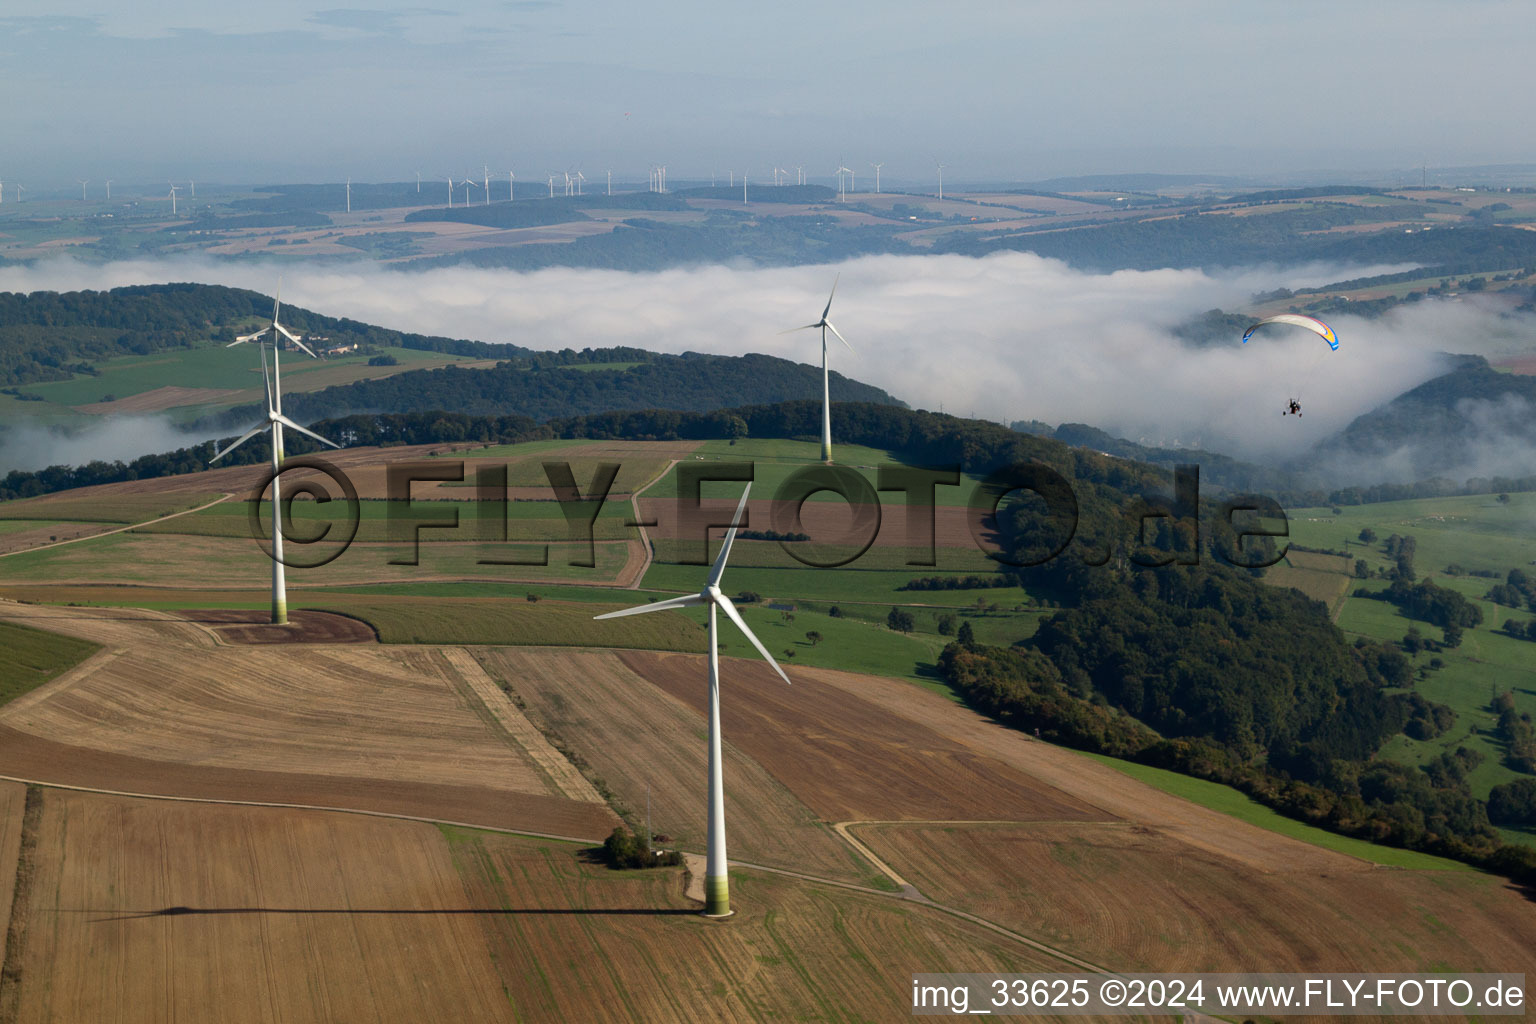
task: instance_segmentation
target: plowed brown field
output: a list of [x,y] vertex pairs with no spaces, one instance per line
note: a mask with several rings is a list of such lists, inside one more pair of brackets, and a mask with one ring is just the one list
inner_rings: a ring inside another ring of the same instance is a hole
[[[615,819],[602,803],[571,800],[485,706],[484,699],[468,686],[444,651],[432,648],[382,648],[371,645],[225,646],[203,627],[167,614],[119,609],[73,609],[3,603],[0,617],[91,639],[109,648],[91,661],[0,709],[0,774],[121,791],[366,808],[575,836],[605,835]],[[500,715],[519,712],[505,699]]]
[[[1017,770],[1006,762],[949,739],[918,721],[891,713],[880,699],[866,699],[826,682],[823,672],[796,670],[794,685],[786,687],[764,663],[727,658],[722,665],[722,728],[727,741],[760,764],[824,820],[877,819],[1013,820],[1094,820],[1103,813]],[[695,656],[629,652],[618,655],[628,668],[703,716],[707,691],[704,659]],[[895,681],[883,680],[891,691],[911,688]]]
[[[641,824],[645,819],[648,790],[653,830],[671,836],[669,844],[702,851],[706,842],[707,725],[690,706],[658,691],[628,668],[616,652],[536,649],[487,649],[474,652],[493,677],[511,684],[537,722],[554,733],[589,765]],[[728,849],[734,858],[869,884],[877,877],[810,809],[737,746],[729,730],[724,737]],[[706,686],[702,672],[692,681],[701,692]]]
[[8,782],[0,782],[0,965],[5,962],[6,942],[12,899],[15,887],[15,874],[20,846],[23,811],[26,790],[24,785]]
[[962,907],[1086,958],[1127,970],[1176,971],[1481,971],[1536,972],[1536,907],[1502,879],[1468,872],[1379,869],[1367,872],[1320,872],[1310,869],[1263,872],[1237,870],[1230,860],[1194,848],[1147,826],[1045,824],[1026,826],[865,825],[857,835],[928,896],[947,904]]
[[1059,962],[974,925],[919,906],[745,870],[732,872],[733,919],[723,925],[699,919],[695,905],[682,900],[682,880],[675,871],[617,872],[584,866],[556,847],[485,834],[450,832],[455,856],[474,906],[508,908],[508,912],[478,917],[521,1019],[538,1021],[649,1022],[894,1021],[910,1017],[911,972],[918,971],[1060,970]]
[[45,794],[21,975],[19,1020],[31,1022],[292,1021],[499,1021],[513,1018],[489,959],[485,938],[456,875],[440,832],[431,826],[344,815],[122,799],[54,790]]

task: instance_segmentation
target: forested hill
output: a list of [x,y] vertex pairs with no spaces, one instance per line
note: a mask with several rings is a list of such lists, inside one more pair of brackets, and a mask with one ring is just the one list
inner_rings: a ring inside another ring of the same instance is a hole
[[[1407,480],[1444,476],[1459,479],[1470,470],[1515,474],[1522,463],[1529,472],[1531,451],[1536,451],[1536,376],[1499,373],[1478,356],[1462,356],[1453,370],[1426,382],[1356,419],[1317,450],[1321,459],[1394,460]],[[1498,459],[1507,455],[1508,467]]]
[[[68,379],[73,373],[93,373],[95,361],[231,342],[240,333],[271,319],[273,298],[254,291],[212,285],[180,283],[126,287],[103,291],[0,293],[0,384],[9,385]],[[529,348],[399,332],[284,305],[281,321],[296,332],[324,334],[335,344],[355,342],[364,347],[398,347],[486,358],[509,358],[532,355]]]
[[[360,412],[407,413],[446,410],[472,415],[524,415],[540,420],[617,411],[652,409],[705,412],[743,403],[764,404],[820,396],[821,374],[817,367],[765,355],[723,356],[695,354],[667,355],[628,350],[628,361],[586,366],[544,365],[540,359],[502,362],[490,369],[445,368],[411,371],[380,379],[360,381],[307,394],[294,393],[284,396],[285,412],[305,422]],[[833,401],[904,405],[884,391],[833,372],[830,387]],[[240,424],[261,412],[254,406],[236,408],[202,425],[215,429]]]

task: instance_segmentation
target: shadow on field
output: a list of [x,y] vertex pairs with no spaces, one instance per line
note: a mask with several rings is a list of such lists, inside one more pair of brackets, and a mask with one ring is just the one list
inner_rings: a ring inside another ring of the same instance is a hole
[[[486,908],[429,909],[302,908],[262,907],[200,907],[173,906],[155,910],[121,913],[111,916],[97,918],[93,923],[170,917],[260,914],[283,915],[409,915],[608,916],[670,916],[699,914],[698,909],[644,908],[583,909],[559,908]],[[105,913],[97,910],[77,910],[72,913],[91,914]]]

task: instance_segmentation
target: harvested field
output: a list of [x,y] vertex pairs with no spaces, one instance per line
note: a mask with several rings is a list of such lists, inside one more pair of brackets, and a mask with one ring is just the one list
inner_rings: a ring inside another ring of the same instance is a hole
[[1349,595],[1353,577],[1335,572],[1291,567],[1282,564],[1271,567],[1266,572],[1262,582],[1272,586],[1297,590],[1309,598],[1321,602],[1327,606],[1331,615],[1336,616]]
[[[9,556],[4,563],[8,582],[27,583],[160,586],[171,587],[192,579],[201,588],[258,588],[270,581],[271,562],[262,545],[250,538],[222,538],[127,532],[99,539]],[[571,582],[589,584],[614,583],[637,556],[639,545],[621,541],[599,542],[592,547],[594,568],[570,564],[589,555],[586,545],[548,544],[547,565],[483,564],[485,560],[532,559],[543,556],[542,546],[489,543],[420,544],[417,564],[392,564],[413,557],[412,545],[355,543],[329,563],[311,568],[290,567],[289,582],[323,586],[359,585],[393,581],[422,582],[468,579],[499,581]],[[324,541],[310,551],[290,540],[284,551],[293,564],[301,559],[319,560],[337,551],[336,545]]]
[[[723,659],[722,728],[731,745],[759,763],[824,821],[875,819],[908,820],[1096,820],[1105,814],[988,754],[958,743],[916,720],[891,713],[884,705],[828,683],[826,670],[791,669],[794,686],[786,687],[765,664],[754,660]],[[691,655],[626,652],[618,656],[626,667],[693,710],[702,722],[707,694],[705,660]],[[890,680],[881,680],[889,689],[916,689]],[[942,705],[950,702],[931,694]]]
[[110,524],[94,523],[52,522],[33,523],[25,520],[17,521],[0,520],[5,526],[16,525],[24,528],[0,530],[0,554],[25,550],[56,542],[94,535],[112,528]]
[[3,604],[0,616],[103,642],[109,652],[0,709],[0,775],[131,792],[365,808],[568,835],[604,835],[615,819],[602,804],[571,801],[529,753],[489,719],[490,713],[441,650],[314,644],[297,653],[288,645],[224,646],[203,626],[158,613],[111,609],[69,609]]
[[480,925],[455,873],[441,834],[433,826],[344,815],[125,799],[48,790],[39,831],[38,875],[27,911],[28,936],[21,968],[19,1019],[32,1022],[415,1020],[512,1020]]
[[698,919],[695,904],[684,901],[679,871],[616,872],[581,864],[565,850],[511,838],[449,829],[450,842],[472,906],[508,908],[508,913],[477,916],[497,964],[530,965],[504,978],[512,1003],[522,1020],[716,1022],[844,1020],[898,1020],[910,1015],[910,975],[915,971],[1051,971],[1061,964],[992,932],[920,906],[740,869],[731,874],[733,918],[725,927]]
[[217,609],[213,610],[191,610],[180,613],[185,619],[210,627],[226,643],[241,644],[348,643],[376,643],[378,639],[372,627],[361,620],[333,613],[310,610],[292,610],[287,626],[272,626],[269,612]]
[[[1027,776],[1034,786],[1091,810],[1077,816],[1150,825],[1191,847],[1229,859],[1241,870],[1262,872],[1304,870],[1330,874],[1372,871],[1371,864],[1263,829],[1158,790],[1073,751],[1042,742],[987,719],[935,693],[890,679],[835,670],[802,668],[794,671],[796,689],[813,679],[861,698],[888,715],[905,720],[970,750],[978,757],[994,759]],[[999,820],[1000,814],[965,816],[955,813],[933,814],[934,819],[954,820],[966,817]],[[865,820],[882,816],[862,815]]]
[[964,908],[1086,958],[1118,969],[1154,971],[1509,971],[1536,972],[1536,906],[1503,879],[1467,872],[1389,870],[1340,873],[1303,868],[1260,873],[1242,870],[1227,859],[1192,848],[1160,830],[1141,825],[1044,823],[1030,826],[864,825],[856,834],[925,894],[943,903]]
[[153,412],[185,406],[196,405],[228,404],[253,394],[250,389],[222,389],[168,386],[165,386],[119,399],[74,406],[76,411],[90,414],[115,415]]
[[[26,787],[22,784],[0,781],[0,966],[5,963],[8,926],[11,919],[11,908],[16,878],[17,861],[20,848]],[[0,1012],[5,1007],[0,1002]]]
[[[475,652],[493,678],[510,683],[534,721],[582,759],[643,828],[649,787],[652,825],[655,831],[672,836],[674,846],[702,850],[706,841],[707,728],[690,706],[657,692],[611,652],[491,649]],[[725,736],[728,846],[732,857],[871,885],[877,878],[809,808],[739,749],[728,727]],[[701,692],[705,687],[702,671],[694,683]]]

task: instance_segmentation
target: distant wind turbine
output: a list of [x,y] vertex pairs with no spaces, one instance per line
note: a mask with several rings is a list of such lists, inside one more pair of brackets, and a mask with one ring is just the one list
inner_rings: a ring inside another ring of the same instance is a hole
[[351,212],[350,201],[350,177],[347,178],[346,185],[346,210],[349,214]]
[[508,171],[509,179],[509,202],[515,201],[515,174],[510,170]]
[[872,165],[875,170],[876,176],[876,184],[875,193],[880,195],[880,170],[883,166],[883,163],[874,163]]
[[111,199],[111,188],[112,180],[108,179],[105,183],[106,189],[106,199],[109,200]]
[[87,180],[80,180],[79,183],[82,189],[82,202],[87,201],[86,191],[86,187],[90,182]]
[[[271,432],[273,573],[271,619],[273,624],[286,624],[287,611],[281,524],[282,506],[279,475],[284,458],[283,441],[283,427],[287,426],[333,448],[341,447],[288,418],[281,412],[280,367],[279,356],[282,338],[286,338],[313,358],[315,354],[296,336],[279,323],[280,287],[279,294],[275,299],[272,320],[268,326],[252,334],[239,337],[227,347],[250,342],[258,342],[262,365],[267,404],[266,418],[216,454],[210,462],[216,462],[247,440],[263,432]],[[264,336],[271,333],[273,344],[273,370],[270,377],[267,373]]]
[[417,191],[419,195],[421,188],[421,173],[419,170],[416,172],[417,186]]
[[491,201],[489,189],[489,177],[488,166],[483,165],[483,186],[485,194],[485,204],[489,205]]
[[471,187],[478,187],[478,183],[473,180],[466,177],[466,179],[461,183],[465,188],[466,195],[465,198],[465,205],[466,207],[470,205],[469,191]]
[[697,594],[673,598],[597,616],[598,620],[704,605],[708,605],[708,673],[709,683],[707,859],[705,878],[705,916],[722,918],[730,915],[728,874],[724,816],[717,611],[723,611],[787,684],[790,680],[765,646],[750,629],[732,602],[719,586],[750,492],[748,482],[703,590]]
[[454,182],[450,175],[447,179],[448,201],[448,208],[452,210],[453,202],[453,194]]
[[171,184],[169,192],[169,197],[172,203],[173,208],[172,212],[174,217],[176,214],[176,194],[179,188]]
[[833,297],[841,274],[835,277],[833,288],[822,315],[817,322],[780,332],[785,335],[799,330],[821,328],[821,338],[823,381],[822,454],[822,460],[827,463],[832,462],[831,447],[828,348],[826,334],[829,329],[852,353],[852,347],[828,319]]
[[944,164],[937,164],[938,182],[938,201],[941,207],[943,198],[943,176]]

